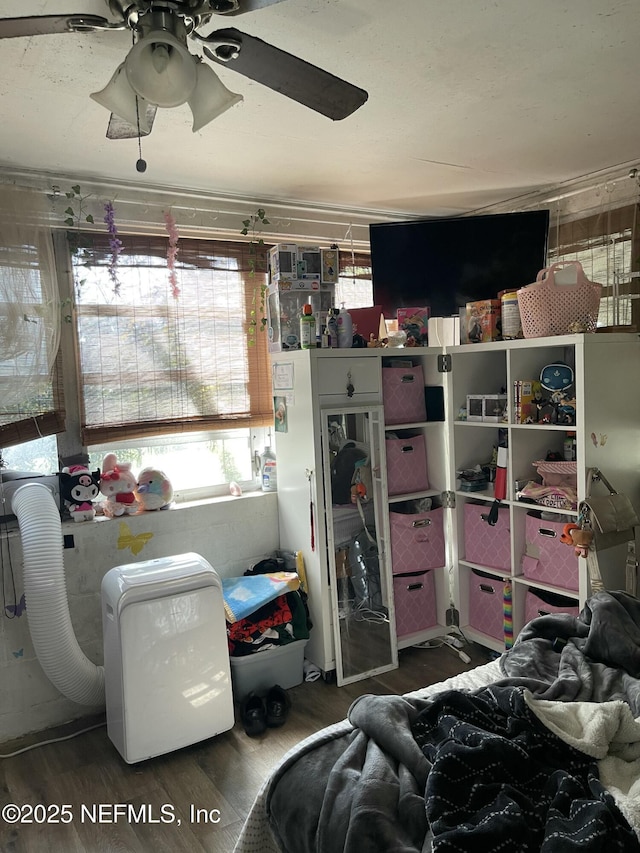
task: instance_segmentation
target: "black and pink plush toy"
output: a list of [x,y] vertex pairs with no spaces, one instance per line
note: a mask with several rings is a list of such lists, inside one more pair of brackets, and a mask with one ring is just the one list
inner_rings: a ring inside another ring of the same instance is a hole
[[61,497],[72,519],[77,522],[92,520],[96,514],[93,503],[100,491],[100,469],[92,472],[84,465],[73,465],[62,469],[60,473],[60,481]]

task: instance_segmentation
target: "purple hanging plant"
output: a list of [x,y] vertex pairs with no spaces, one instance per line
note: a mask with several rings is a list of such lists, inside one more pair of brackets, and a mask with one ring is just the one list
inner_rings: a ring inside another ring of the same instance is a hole
[[109,243],[111,254],[109,269],[109,275],[113,285],[115,296],[119,295],[121,285],[118,276],[117,268],[119,255],[123,247],[122,241],[118,238],[118,231],[115,222],[115,213],[113,203],[109,201],[104,204],[105,215],[103,220],[106,223],[109,235]]

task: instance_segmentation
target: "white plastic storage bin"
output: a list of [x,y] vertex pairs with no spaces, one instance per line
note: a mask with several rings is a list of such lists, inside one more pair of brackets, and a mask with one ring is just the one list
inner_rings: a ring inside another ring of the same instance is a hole
[[234,714],[221,579],[208,562],[198,554],[189,553],[119,566],[107,571],[102,582],[102,603],[107,734],[126,762],[133,763],[172,751],[214,736],[234,726]]
[[230,658],[233,690],[236,701],[242,701],[249,693],[253,692],[259,695],[266,694],[271,687],[278,685],[284,689],[289,689],[302,683],[303,679],[304,650],[308,640],[297,640],[278,648],[271,649],[243,656]]

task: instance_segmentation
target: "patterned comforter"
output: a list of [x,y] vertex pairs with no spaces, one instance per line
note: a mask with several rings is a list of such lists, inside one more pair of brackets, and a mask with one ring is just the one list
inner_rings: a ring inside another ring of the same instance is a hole
[[[348,726],[338,726],[319,742],[295,750],[272,775],[262,800],[276,848],[289,853],[353,853],[451,851],[597,851],[606,850],[640,851],[634,818],[640,811],[640,793],[633,788],[640,775],[640,712],[640,602],[624,593],[599,592],[588,601],[580,616],[550,615],[531,621],[499,663],[501,677],[493,684],[471,691],[451,690],[430,697],[362,696],[351,706]],[[607,766],[606,784],[600,770]]]

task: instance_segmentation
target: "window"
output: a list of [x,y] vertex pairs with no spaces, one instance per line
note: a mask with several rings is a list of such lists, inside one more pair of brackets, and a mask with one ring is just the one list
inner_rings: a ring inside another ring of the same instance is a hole
[[[73,323],[65,328],[74,340],[75,358],[65,357],[66,380],[76,364],[78,408],[72,382],[67,415],[69,430],[62,438],[60,456],[71,461],[83,447],[89,451],[91,468],[101,467],[107,451],[132,464],[134,471],[151,466],[165,470],[180,498],[192,499],[229,490],[228,481],[235,480],[245,487],[256,484],[256,456],[273,441],[273,403],[266,333],[257,332],[252,346],[247,338],[248,318],[261,312],[261,288],[267,276],[251,269],[266,269],[268,246],[259,247],[257,260],[248,243],[180,238],[176,263],[178,298],[173,298],[167,265],[168,240],[164,237],[119,235],[123,245],[114,266],[108,234],[73,232],[56,242],[59,270],[69,269],[64,258],[72,257],[74,312],[68,312]],[[340,253],[340,277],[335,300],[352,308],[373,304],[369,254],[347,252]],[[3,455],[10,468],[51,473],[59,468],[54,436],[21,443]]]
[[77,246],[73,254],[76,301],[76,326],[80,383],[82,443],[89,448],[91,465],[100,467],[105,452],[115,452],[122,461],[131,461],[134,471],[147,466],[161,467],[178,490],[209,488],[236,480],[246,484],[253,480],[252,461],[254,439],[260,450],[264,439],[262,428],[273,423],[270,371],[265,334],[258,332],[251,346],[246,333],[252,310],[260,310],[260,292],[266,276],[251,270],[249,246],[243,243],[180,239],[176,264],[178,298],[173,297],[167,266],[167,239],[124,235],[115,267],[107,235],[74,235]]
[[58,467],[58,455],[55,435],[50,435],[2,449],[1,458],[2,466],[15,471],[30,472],[47,475],[57,471]]
[[576,260],[580,262],[588,279],[603,284],[598,326],[632,325],[640,314],[638,274],[640,267],[640,235],[638,231],[638,205],[630,205],[560,225],[550,230],[549,263],[561,260]]
[[265,335],[257,334],[254,347],[248,346],[247,329],[252,306],[265,277],[250,272],[247,244],[196,240],[180,240],[176,270],[180,294],[176,300],[171,293],[166,262],[167,240],[150,237],[123,237],[116,270],[118,294],[114,293],[113,269],[108,238],[90,234],[74,255],[77,306],[76,316],[82,408],[81,417],[84,444],[95,445],[118,440],[267,424],[272,420],[272,401]]
[[103,467],[103,460],[107,452],[115,453],[119,461],[130,462],[133,470],[136,474],[146,467],[156,468],[164,472],[172,484],[176,500],[186,499],[190,500],[228,492],[228,483],[235,481],[244,489],[257,486],[255,458],[270,441],[268,430],[259,428],[251,430],[245,428],[232,430],[159,437],[121,442],[113,442],[103,446],[90,447],[90,466],[92,470]]
[[51,236],[47,227],[37,226],[44,202],[40,195],[5,186],[0,201],[0,447],[6,448],[64,430],[64,410],[61,375],[56,358],[60,334],[60,301],[58,293]]
[[338,308],[343,302],[346,308],[357,308],[374,306],[372,276],[370,254],[361,252],[352,252],[348,251],[340,252],[339,269],[339,278],[336,288],[335,301]]

